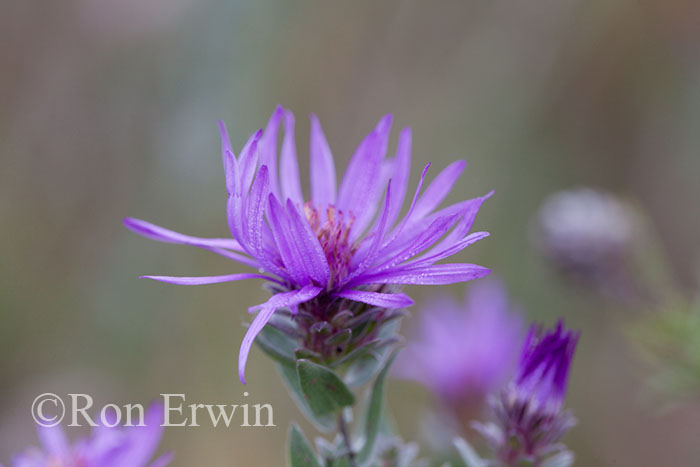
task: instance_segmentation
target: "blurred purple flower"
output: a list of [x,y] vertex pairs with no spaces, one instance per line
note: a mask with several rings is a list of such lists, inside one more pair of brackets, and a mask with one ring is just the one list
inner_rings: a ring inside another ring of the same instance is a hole
[[500,461],[507,465],[520,465],[523,461],[539,465],[545,458],[555,455],[568,462],[573,460],[573,455],[559,442],[564,435],[576,422],[571,412],[562,410],[569,376],[569,371],[579,334],[565,328],[561,320],[554,329],[544,332],[536,326],[532,326],[524,344],[516,376],[507,389],[503,391],[500,397],[492,402],[494,421],[487,424],[475,424],[476,428],[484,435]]
[[[305,202],[300,182],[294,136],[294,117],[290,111],[277,107],[264,132],[260,130],[251,136],[238,157],[234,156],[225,126],[221,122],[222,152],[228,195],[228,223],[233,239],[207,239],[183,235],[137,219],[125,218],[125,225],[137,233],[158,241],[191,245],[209,250],[251,267],[256,272],[204,277],[145,276],[155,280],[185,285],[208,284],[260,277],[274,285],[275,293],[267,302],[250,308],[250,312],[259,311],[244,337],[239,354],[239,376],[243,382],[246,361],[253,341],[278,308],[290,308],[294,314],[301,310],[326,321],[334,303],[342,299],[382,308],[402,308],[413,304],[412,300],[392,286],[406,284],[445,284],[467,281],[487,275],[489,270],[478,265],[460,263],[436,264],[488,235],[484,232],[469,233],[479,207],[490,194],[436,210],[465,167],[465,161],[457,161],[445,168],[421,195],[421,188],[429,165],[424,168],[409,209],[399,222],[399,214],[407,192],[410,169],[411,132],[408,128],[401,131],[395,158],[385,159],[392,120],[391,115],[386,115],[361,143],[350,161],[340,186],[336,188],[335,163],[318,119],[311,115],[310,154],[310,200]],[[283,119],[285,130],[279,162],[277,155],[278,127]]]
[[435,299],[422,308],[417,334],[399,356],[397,363],[397,376],[420,382],[428,387],[450,405],[482,403],[486,396],[500,389],[513,375],[524,331],[522,318],[509,303],[505,288],[499,280],[492,279],[474,283],[462,304],[449,297]]
[[172,461],[172,454],[167,453],[150,463],[159,445],[163,432],[163,407],[155,403],[147,409],[144,419],[145,426],[121,427],[109,427],[102,425],[95,427],[90,437],[70,444],[61,426],[49,427],[38,426],[38,435],[42,448],[30,448],[25,452],[14,457],[11,467],[164,467]]

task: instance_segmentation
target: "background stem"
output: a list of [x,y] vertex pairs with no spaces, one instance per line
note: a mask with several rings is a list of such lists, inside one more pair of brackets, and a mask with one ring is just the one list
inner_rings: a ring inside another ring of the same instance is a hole
[[338,429],[342,436],[347,449],[347,454],[350,466],[351,467],[357,467],[355,459],[355,454],[352,447],[352,444],[347,425],[343,411],[342,410],[338,417]]

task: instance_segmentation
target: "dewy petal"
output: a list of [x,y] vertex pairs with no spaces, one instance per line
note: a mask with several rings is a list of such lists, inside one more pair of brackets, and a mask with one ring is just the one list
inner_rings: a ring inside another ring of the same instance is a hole
[[285,110],[284,115],[284,120],[285,132],[281,150],[280,169],[280,180],[283,199],[290,199],[294,202],[302,205],[304,201],[300,182],[295,140],[294,134],[295,126],[294,116],[291,111]]
[[436,245],[431,254],[435,254],[442,251],[452,248],[456,243],[461,242],[471,229],[475,220],[477,214],[483,202],[492,196],[494,192],[492,191],[481,197],[466,201],[462,203],[465,206],[462,212],[463,217],[453,231],[448,234],[440,243]]
[[351,300],[360,302],[379,307],[388,308],[405,308],[413,305],[414,303],[412,299],[403,293],[382,293],[358,290],[343,290],[343,291],[336,293],[335,296]]
[[489,269],[481,266],[465,263],[451,263],[415,268],[404,268],[382,272],[371,276],[362,277],[362,283],[371,283],[429,285],[443,285],[461,282],[465,282],[483,277],[490,273]]
[[357,238],[363,232],[375,213],[377,204],[377,199],[381,192],[381,169],[386,149],[392,119],[391,115],[386,115],[377,126],[359,145],[349,163],[339,190],[337,206],[340,210],[352,213],[355,217],[355,221],[350,237]]
[[245,368],[248,356],[253,342],[258,333],[262,330],[276,310],[283,307],[291,307],[310,300],[317,296],[321,292],[322,288],[309,285],[299,290],[275,294],[266,302],[257,306],[260,310],[249,327],[243,339],[240,350],[238,363],[240,380],[245,384]]
[[432,250],[414,261],[407,262],[406,265],[414,266],[421,266],[433,264],[442,259],[452,256],[460,251],[482,239],[489,236],[489,232],[477,232],[467,236],[463,239],[446,248],[438,250]]
[[242,247],[235,239],[217,238],[205,238],[186,235],[159,226],[146,221],[134,218],[125,218],[123,221],[124,226],[130,230],[140,235],[150,239],[166,243],[181,244],[210,249],[222,249],[233,250],[239,252],[244,252]]
[[[387,245],[386,251],[398,250],[397,245],[403,245],[411,241],[411,239],[420,234],[424,231],[438,219],[456,215],[461,217],[469,215],[470,211],[470,207],[476,203],[480,206],[480,199],[472,199],[459,202],[439,210],[421,219],[411,219],[399,234],[393,240],[393,245]],[[464,231],[466,226],[470,228],[474,219],[473,217],[457,229]],[[473,211],[472,216],[477,213]],[[457,237],[453,237],[452,242]]]
[[293,234],[305,265],[308,276],[312,278],[316,283],[325,286],[330,279],[330,268],[324,252],[316,236],[313,232],[308,222],[301,215],[292,201],[288,199],[287,204],[287,212],[289,216]]
[[152,276],[154,275],[141,276],[142,279],[148,279],[179,285],[203,285],[242,280],[246,279],[259,278],[278,283],[280,282],[272,277],[260,274],[246,273],[238,273],[236,274],[209,276],[184,277],[170,276]]
[[336,197],[336,177],[333,157],[320,123],[317,117],[312,113],[310,117],[311,122],[310,143],[310,170],[311,200],[314,206],[318,207],[322,216],[326,207],[335,203]]
[[256,258],[261,258],[263,255],[262,244],[263,246],[263,222],[265,210],[264,205],[268,193],[269,183],[269,175],[267,166],[263,165],[258,172],[252,187],[248,202],[247,210],[248,236]]
[[404,128],[400,133],[395,157],[392,161],[393,168],[392,172],[393,188],[394,194],[392,203],[390,207],[387,224],[391,228],[398,217],[407,191],[410,174],[412,137],[410,128]]
[[411,239],[407,246],[401,242],[396,242],[395,248],[389,250],[389,252],[384,252],[382,258],[386,260],[379,265],[372,268],[375,272],[393,269],[402,263],[419,254],[431,246],[448,231],[450,230],[459,219],[458,214],[437,219],[427,228],[421,231],[415,238]]
[[416,204],[414,212],[414,219],[420,219],[426,216],[436,208],[449,193],[466,166],[466,161],[459,160],[452,163],[442,170],[425,191]]
[[421,176],[418,183],[410,206],[408,211],[402,220],[393,230],[387,238],[387,239],[382,246],[382,250],[391,245],[397,237],[401,235],[406,225],[410,220],[425,178],[431,163],[428,163],[423,169]]
[[284,110],[282,106],[277,106],[269,120],[259,144],[260,158],[260,164],[268,166],[269,176],[269,190],[279,198],[280,192],[278,184],[277,161],[278,129]]
[[179,244],[183,244],[202,248],[246,265],[256,268],[260,267],[257,261],[248,257],[229,250],[243,251],[241,245],[235,239],[222,239],[218,238],[210,239],[190,236],[178,233],[150,223],[142,220],[131,218],[126,218],[122,221],[126,227],[136,233],[150,239],[167,243]]
[[239,188],[241,194],[246,195],[249,190],[257,169],[259,149],[259,143],[263,135],[263,130],[261,128],[251,136],[244,146],[239,157],[240,181],[241,184]]
[[304,285],[308,284],[309,280],[308,276],[290,225],[289,220],[274,194],[270,193],[268,205],[268,220],[272,233],[286,270],[288,271],[295,283]]
[[235,161],[235,156],[231,146],[230,139],[224,122],[220,120],[218,122],[221,138],[222,154],[222,158],[225,174],[227,190],[229,194],[233,192],[234,183],[231,163],[232,165],[232,160]]
[[347,282],[367,270],[377,257],[378,250],[383,240],[387,224],[389,212],[389,209],[392,203],[391,198],[391,180],[390,180],[387,187],[384,208],[382,213],[377,222],[377,226],[374,230],[374,237],[367,251],[361,257],[359,252],[355,255],[362,259],[349,276],[348,275]]

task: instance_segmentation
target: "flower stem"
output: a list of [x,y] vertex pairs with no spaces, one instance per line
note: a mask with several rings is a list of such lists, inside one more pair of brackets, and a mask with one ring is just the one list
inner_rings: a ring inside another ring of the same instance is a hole
[[352,448],[352,444],[344,414],[341,412],[338,417],[338,429],[343,439],[347,449],[347,455],[349,462],[350,467],[357,467],[355,459],[355,454]]

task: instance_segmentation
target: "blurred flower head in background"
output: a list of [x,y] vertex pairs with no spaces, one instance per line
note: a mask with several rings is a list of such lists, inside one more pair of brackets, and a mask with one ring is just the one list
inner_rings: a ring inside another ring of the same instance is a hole
[[487,424],[475,424],[476,428],[482,433],[498,458],[507,465],[519,465],[518,462],[530,462],[539,463],[553,454],[568,459],[572,456],[559,442],[566,432],[576,423],[571,412],[562,410],[569,376],[569,371],[579,334],[565,328],[561,320],[553,330],[543,331],[533,325],[525,341],[521,354],[516,377],[500,396],[492,401],[493,421]]
[[10,466],[15,467],[164,467],[170,463],[173,456],[169,452],[150,462],[157,449],[163,434],[163,407],[159,404],[153,404],[145,411],[144,426],[114,427],[103,425],[96,426],[89,438],[79,440],[71,446],[61,426],[47,427],[38,426],[38,434],[42,448],[30,448],[23,453],[15,456]]
[[638,217],[632,208],[614,195],[590,188],[582,188],[553,193],[544,202],[538,214],[534,234],[535,244],[552,266],[558,271],[570,279],[595,288],[608,295],[627,297],[638,293],[635,274],[630,270],[636,236],[640,226]]
[[398,357],[396,374],[400,377],[414,380],[428,387],[453,409],[459,407],[470,409],[480,407],[488,395],[500,389],[513,375],[524,332],[523,319],[510,303],[503,282],[494,278],[476,282],[469,289],[463,301],[459,302],[448,296],[433,299],[421,308],[415,335],[409,338],[409,343]]
[[[228,221],[233,239],[204,239],[182,235],[140,220],[126,218],[125,225],[137,233],[154,240],[191,245],[207,249],[254,268],[255,273],[202,277],[145,276],[160,281],[185,285],[207,284],[261,277],[270,283],[274,294],[268,301],[249,310],[258,312],[243,340],[239,356],[239,376],[243,382],[246,361],[253,342],[277,309],[286,308],[306,319],[299,320],[300,343],[315,358],[324,363],[344,357],[375,340],[364,332],[359,340],[353,340],[352,317],[367,310],[364,304],[381,309],[404,308],[414,302],[395,288],[405,284],[447,284],[472,280],[489,274],[488,268],[466,263],[435,264],[489,235],[485,232],[469,233],[480,206],[490,194],[437,209],[464,170],[465,161],[449,164],[421,194],[421,190],[429,165],[425,166],[408,210],[402,219],[398,216],[409,188],[411,133],[408,127],[401,132],[395,158],[385,159],[393,116],[386,115],[358,146],[337,189],[334,159],[317,117],[311,116],[310,155],[310,200],[305,202],[301,188],[294,135],[294,117],[290,111],[277,107],[266,128],[253,134],[236,158],[233,152],[226,128],[221,124],[222,152],[228,195]],[[285,131],[278,165],[278,129],[283,119]],[[340,338],[347,345],[336,345]]]

